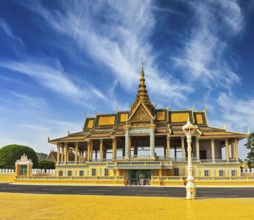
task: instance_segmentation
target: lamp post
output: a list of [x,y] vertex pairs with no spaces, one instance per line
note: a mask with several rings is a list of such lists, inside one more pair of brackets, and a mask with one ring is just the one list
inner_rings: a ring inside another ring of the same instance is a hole
[[186,190],[186,199],[195,199],[196,195],[196,187],[194,183],[193,171],[192,160],[192,148],[191,150],[192,135],[195,131],[196,130],[196,126],[191,124],[189,120],[188,121],[182,128],[187,138],[188,149],[188,164],[187,168],[188,172]]

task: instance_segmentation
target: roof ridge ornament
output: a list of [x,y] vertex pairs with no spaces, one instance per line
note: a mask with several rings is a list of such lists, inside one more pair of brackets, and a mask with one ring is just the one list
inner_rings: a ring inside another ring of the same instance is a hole
[[136,99],[132,105],[131,107],[131,111],[132,113],[137,106],[140,101],[147,107],[151,114],[155,113],[154,112],[155,107],[152,104],[149,97],[146,87],[145,80],[145,76],[144,72],[143,61],[142,64],[140,73],[140,77],[139,84],[137,92]]

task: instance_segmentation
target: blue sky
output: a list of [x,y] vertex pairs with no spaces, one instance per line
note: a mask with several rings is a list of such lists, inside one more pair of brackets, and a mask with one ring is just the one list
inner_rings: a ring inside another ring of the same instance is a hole
[[[2,0],[0,4],[0,132],[1,146],[13,143],[25,144],[40,152],[48,152],[54,146],[47,143],[47,137],[55,138],[66,135],[68,130],[72,132],[81,130],[84,122],[85,114],[92,117],[97,113],[114,113],[116,109],[127,110],[134,100],[139,80],[140,67],[143,58],[147,85],[151,101],[159,108],[164,108],[170,105],[171,110],[180,110],[194,108],[198,111],[208,106],[207,112],[210,126],[225,127],[229,130],[247,133],[248,128],[254,132],[254,91],[253,87],[254,77],[254,1],[220,0],[196,0],[186,1],[182,0],[158,1],[147,0],[133,1],[105,1],[101,0],[87,1],[22,1]],[[245,159],[246,153],[243,146],[241,142],[240,157]]]

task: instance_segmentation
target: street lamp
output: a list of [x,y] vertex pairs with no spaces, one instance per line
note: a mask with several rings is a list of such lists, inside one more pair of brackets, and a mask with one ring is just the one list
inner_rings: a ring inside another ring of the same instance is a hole
[[186,199],[195,199],[196,195],[196,187],[194,183],[193,171],[192,160],[192,154],[191,156],[192,148],[191,150],[192,135],[195,131],[196,130],[196,126],[191,124],[189,120],[188,120],[186,124],[182,128],[187,138],[188,150],[188,164],[187,168],[188,172],[186,190]]

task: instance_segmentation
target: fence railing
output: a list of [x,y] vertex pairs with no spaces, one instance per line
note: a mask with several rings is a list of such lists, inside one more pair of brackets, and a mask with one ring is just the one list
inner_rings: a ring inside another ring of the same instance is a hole
[[254,173],[254,168],[241,168],[241,173]]
[[0,173],[15,173],[15,170],[13,169],[0,169]]
[[55,169],[31,169],[31,174],[48,174],[55,175]]

